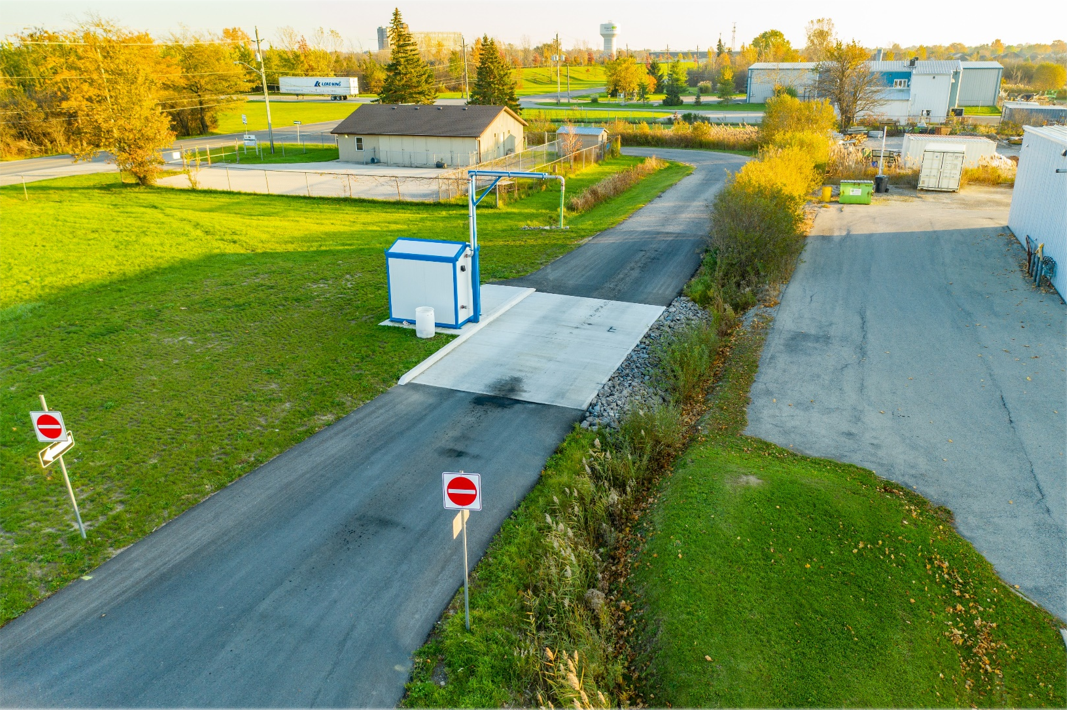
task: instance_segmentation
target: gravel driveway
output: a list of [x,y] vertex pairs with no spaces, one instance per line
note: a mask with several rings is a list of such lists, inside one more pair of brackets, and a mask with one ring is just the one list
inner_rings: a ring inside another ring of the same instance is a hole
[[858,464],[913,489],[954,512],[958,531],[992,562],[1003,578],[1062,619],[1067,619],[1067,471],[1064,454],[1067,435],[1067,311],[1059,295],[1036,291],[1020,269],[1025,254],[1006,227],[1011,191],[997,188],[969,188],[959,194],[895,192],[870,206],[833,206],[820,212],[797,270],[786,291],[764,349],[749,408],[748,434],[809,454]]

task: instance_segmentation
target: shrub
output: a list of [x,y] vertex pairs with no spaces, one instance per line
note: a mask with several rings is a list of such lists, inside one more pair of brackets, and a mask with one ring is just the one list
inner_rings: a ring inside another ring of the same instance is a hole
[[755,192],[765,191],[769,193],[781,192],[797,201],[796,209],[821,181],[821,175],[816,171],[814,160],[803,148],[795,147],[769,148],[762,152],[760,160],[748,162],[735,176],[736,185],[740,188]]
[[835,129],[837,120],[832,106],[826,100],[802,101],[783,93],[768,99],[760,129],[760,145],[770,145],[778,134],[796,132],[811,132],[828,136]]
[[585,211],[598,204],[625,191],[645,177],[666,166],[666,162],[652,155],[636,166],[609,176],[591,186],[581,193],[570,198],[567,205],[568,209],[572,212]]
[[690,325],[676,334],[657,350],[656,356],[663,387],[677,404],[682,405],[692,402],[702,394],[705,383],[710,373],[719,342],[719,338],[713,323],[704,322]]
[[821,174],[826,171],[829,161],[829,156],[831,143],[828,134],[811,131],[800,131],[798,132],[786,132],[776,134],[771,141],[770,145],[779,149],[792,148],[799,149],[810,157],[817,172]]
[[[755,304],[757,289],[764,284],[783,279],[788,275],[803,245],[803,197],[787,192],[772,182],[750,181],[742,182],[740,173],[718,193],[713,203],[709,254],[704,266],[713,276],[719,298],[737,312]],[[751,165],[764,162],[755,160]]]

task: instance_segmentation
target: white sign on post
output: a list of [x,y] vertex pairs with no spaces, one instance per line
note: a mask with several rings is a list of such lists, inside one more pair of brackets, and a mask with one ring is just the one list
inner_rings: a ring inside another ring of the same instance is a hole
[[60,440],[65,437],[66,431],[61,413],[57,411],[32,411],[30,414],[34,429],[39,442],[52,443]]
[[461,472],[457,473],[446,472],[442,474],[444,507],[447,510],[469,510],[480,511],[482,507],[481,500],[481,489],[480,474],[465,473]]
[[44,395],[39,395],[43,411],[30,411],[31,419],[35,432],[39,441],[51,444],[39,452],[39,460],[43,468],[47,468],[58,459],[64,480],[75,514],[81,537],[86,538],[85,530],[75,496],[69,478],[63,455],[74,446],[73,433],[66,430],[61,413],[57,411],[48,411]]
[[247,116],[244,114],[243,113],[241,117],[242,119],[242,123],[245,125],[247,125]]
[[458,510],[459,512],[453,520],[453,540],[462,532],[463,540],[464,596],[466,630],[470,630],[468,579],[468,565],[466,523],[471,510],[478,511],[482,510],[482,502],[480,474],[465,473],[461,471],[457,473],[449,472],[442,473],[443,501],[445,510]]

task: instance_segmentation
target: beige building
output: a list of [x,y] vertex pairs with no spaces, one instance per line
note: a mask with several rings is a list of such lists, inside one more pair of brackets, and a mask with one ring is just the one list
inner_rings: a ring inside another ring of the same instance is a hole
[[364,164],[375,163],[407,167],[456,167],[473,165],[521,151],[524,145],[523,132],[526,122],[508,108],[495,106],[453,106],[366,104],[361,106],[331,132],[338,136],[339,161]]

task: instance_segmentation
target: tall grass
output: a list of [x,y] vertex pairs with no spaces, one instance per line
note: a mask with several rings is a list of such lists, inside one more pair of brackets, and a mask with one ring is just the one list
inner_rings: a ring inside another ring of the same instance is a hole
[[651,126],[646,123],[632,124],[620,121],[606,125],[611,135],[620,137],[624,146],[648,146],[714,150],[755,151],[757,146],[758,128],[751,126],[738,126],[716,125],[701,121],[690,123],[676,121],[670,128],[658,123]]
[[582,212],[625,191],[649,175],[666,166],[666,162],[652,155],[636,166],[609,176],[591,186],[581,193],[570,198],[566,207],[572,212]]
[[961,187],[971,184],[992,186],[1001,185],[1014,185],[1018,165],[1013,161],[998,154],[988,158],[982,158],[977,167],[963,169],[961,181]]
[[[843,180],[873,180],[878,173],[877,163],[868,156],[864,156],[862,149],[853,145],[837,144],[830,147],[828,164],[825,179],[826,184],[839,184]],[[917,167],[908,167],[899,162],[891,166],[884,163],[882,172],[889,177],[891,183],[913,187],[918,186],[919,171]]]
[[711,369],[719,342],[719,335],[713,322],[703,322],[693,324],[682,330],[660,348],[656,354],[663,387],[677,404],[684,405],[695,401],[702,393]]

